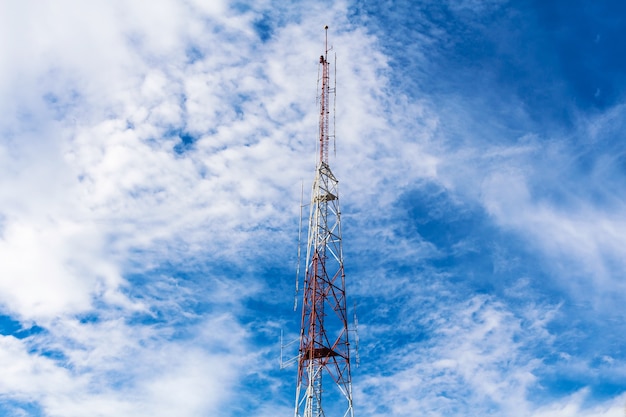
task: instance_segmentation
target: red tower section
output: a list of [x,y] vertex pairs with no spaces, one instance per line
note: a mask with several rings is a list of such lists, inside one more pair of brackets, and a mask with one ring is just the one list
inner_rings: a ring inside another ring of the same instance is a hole
[[345,282],[339,201],[338,182],[330,168],[328,158],[330,138],[330,97],[335,94],[335,88],[330,88],[330,71],[328,59],[328,38],[326,25],[325,30],[325,53],[320,57],[321,75],[319,129],[319,159],[312,188],[309,219],[300,340],[298,362],[298,376],[294,417],[348,416],[353,417],[349,333],[347,316]]

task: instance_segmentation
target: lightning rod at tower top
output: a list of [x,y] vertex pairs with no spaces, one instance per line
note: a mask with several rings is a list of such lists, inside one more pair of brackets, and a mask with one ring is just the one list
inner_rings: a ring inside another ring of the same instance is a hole
[[301,312],[301,323],[297,361],[298,365],[294,417],[353,417],[350,346],[347,310],[338,185],[338,181],[331,170],[329,162],[329,141],[335,138],[334,125],[334,105],[336,97],[336,84],[331,87],[328,39],[328,26],[325,27],[324,53],[319,58],[320,76],[318,80],[319,129],[318,138],[319,157],[316,167],[311,194],[305,267]]

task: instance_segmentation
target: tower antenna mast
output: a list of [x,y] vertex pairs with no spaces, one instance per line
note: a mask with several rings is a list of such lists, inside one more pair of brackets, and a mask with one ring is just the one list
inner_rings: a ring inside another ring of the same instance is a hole
[[338,183],[329,166],[330,118],[330,96],[336,94],[335,86],[331,88],[328,54],[328,26],[325,26],[325,50],[319,61],[321,68],[321,85],[319,100],[319,159],[312,188],[308,231],[306,264],[304,284],[298,363],[298,374],[294,417],[353,417],[349,332],[347,316],[344,266],[342,246]]

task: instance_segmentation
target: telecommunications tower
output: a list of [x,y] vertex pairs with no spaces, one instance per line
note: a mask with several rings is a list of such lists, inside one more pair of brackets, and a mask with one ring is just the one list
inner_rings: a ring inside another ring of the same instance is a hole
[[338,182],[330,169],[328,156],[331,136],[334,140],[334,114],[332,115],[333,127],[331,132],[331,105],[334,111],[336,84],[331,89],[328,55],[328,26],[325,26],[325,50],[319,61],[321,73],[319,95],[319,157],[311,194],[302,309],[302,318],[299,343],[298,372],[294,417],[353,417],[349,332],[348,326],[338,187]]

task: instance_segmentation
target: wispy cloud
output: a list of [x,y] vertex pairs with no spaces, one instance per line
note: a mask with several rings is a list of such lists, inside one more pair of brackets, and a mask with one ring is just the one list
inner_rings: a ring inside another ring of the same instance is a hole
[[[437,304],[436,312],[424,313],[416,311],[410,316],[403,315],[404,320],[413,321],[413,327],[422,329],[423,335],[417,341],[405,344],[399,349],[385,350],[381,357],[383,372],[376,376],[365,376],[365,381],[361,383],[359,399],[376,412],[371,415],[413,415],[417,409],[426,415],[447,415],[451,413],[497,415],[530,415],[531,408],[526,398],[528,391],[536,382],[533,371],[542,366],[542,361],[531,353],[534,347],[528,344],[550,344],[550,336],[545,330],[545,316],[551,309],[543,309],[542,317],[517,316],[500,303],[496,302],[488,297],[478,296],[448,307],[443,304]],[[372,396],[375,391],[391,400],[376,406]],[[381,332],[378,337],[384,338],[385,332]]]
[[68,320],[58,321],[49,326],[47,333],[40,337],[21,340],[8,336],[2,337],[5,369],[2,380],[4,394],[25,402],[37,402],[51,415],[77,416],[86,414],[107,415],[128,415],[149,412],[156,415],[167,415],[173,412],[191,415],[210,410],[217,412],[223,403],[228,400],[239,373],[245,369],[251,357],[245,350],[245,332],[234,318],[227,315],[219,315],[198,324],[191,339],[172,340],[171,329],[129,325],[122,318],[90,323]]

